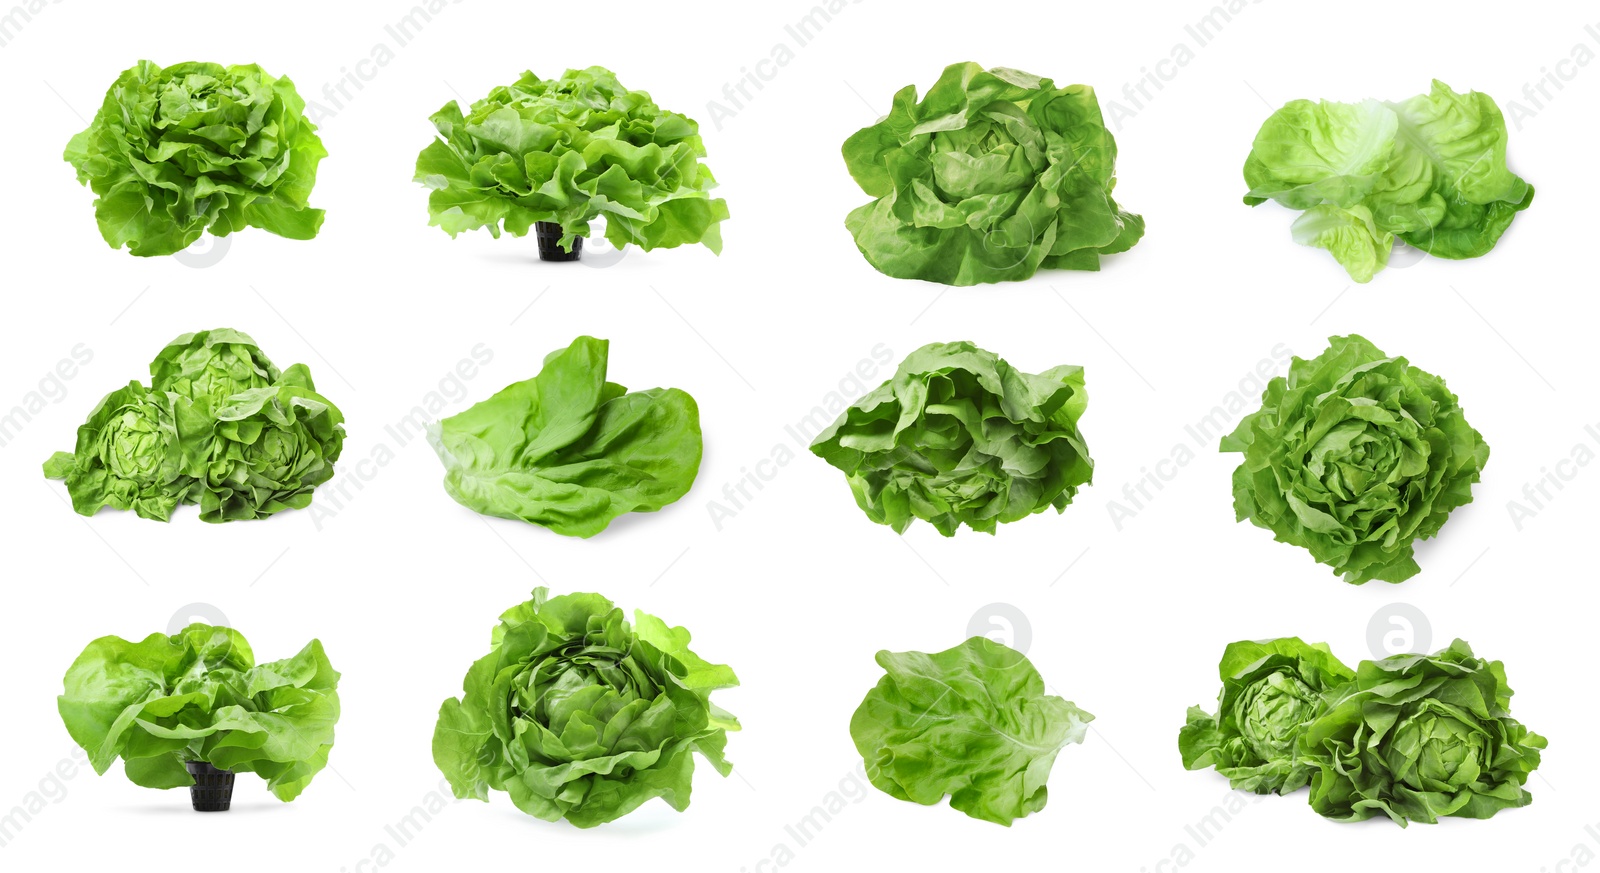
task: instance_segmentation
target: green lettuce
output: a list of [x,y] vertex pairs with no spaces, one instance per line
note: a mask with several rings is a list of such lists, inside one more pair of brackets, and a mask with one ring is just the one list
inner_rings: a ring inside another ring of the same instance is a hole
[[1015,819],[1043,809],[1048,799],[1047,782],[1057,753],[1068,744],[1082,742],[1093,716],[1060,697],[1046,694],[1043,679],[1023,654],[984,637],[973,637],[956,647],[937,653],[879,651],[875,660],[887,673],[866,696],[850,721],[850,733],[873,785],[897,799],[933,806],[949,795],[950,806],[974,818],[1009,826]]
[[848,170],[865,193],[877,199],[852,211],[845,222],[861,252],[876,270],[894,277],[961,285],[1027,279],[1040,269],[1098,270],[1101,256],[1129,250],[1144,233],[1144,219],[1121,208],[1114,200],[1116,144],[1105,124],[1093,89],[1079,84],[1058,89],[1051,80],[1008,68],[985,70],[974,62],[950,65],[920,102],[914,84],[896,93],[886,118],[849,136],[842,149]]
[[454,100],[430,117],[439,137],[419,153],[414,179],[429,188],[430,223],[455,236],[462,231],[487,228],[496,239],[502,230],[522,237],[536,221],[561,224],[560,248],[571,252],[574,238],[591,235],[590,221],[605,219],[605,237],[618,249],[630,243],[647,250],[699,243],[718,253],[721,249],[720,222],[728,218],[726,202],[708,195],[717,182],[700,160],[706,153],[696,121],[658,107],[646,92],[628,91],[608,69],[590,66],[547,81],[528,71],[512,85],[497,87],[465,113]]
[[1327,709],[1300,731],[1301,753],[1317,767],[1311,782],[1310,804],[1319,814],[1341,821],[1358,821],[1382,814],[1404,827],[1410,820],[1434,824],[1441,816],[1486,819],[1503,809],[1527,806],[1533,799],[1524,786],[1548,741],[1509,716],[1511,694],[1502,662],[1478,659],[1466,643],[1456,639],[1449,647],[1431,655],[1409,654],[1360,663],[1356,678],[1331,699]]
[[153,391],[135,381],[103,398],[80,427],[75,452],[57,452],[44,465],[46,477],[65,480],[74,510],[90,517],[104,507],[135,511],[140,517],[167,522],[177,505],[186,501],[196,481],[191,472],[202,453],[210,422],[184,399],[168,393]]
[[240,331],[224,328],[185,334],[175,339],[160,352],[150,365],[153,391],[173,393],[212,410],[224,404],[234,395],[248,389],[268,387],[277,382],[281,373],[250,336]]
[[1305,786],[1311,777],[1312,764],[1300,756],[1298,742],[1303,726],[1322,710],[1322,695],[1354,678],[1355,673],[1333,656],[1325,643],[1309,644],[1292,637],[1259,642],[1243,641],[1227,645],[1218,668],[1223,684],[1215,716],[1196,706],[1189,709],[1186,724],[1179,732],[1179,747],[1185,768],[1192,770],[1214,767],[1236,789],[1254,792],[1284,794]]
[[344,441],[341,410],[315,391],[308,369],[298,363],[285,372],[278,383],[270,387],[248,389],[232,396],[217,412],[204,464],[204,486],[199,499],[202,521],[218,522],[269,517],[278,511],[309,507],[314,489],[331,478]]
[[1294,358],[1287,377],[1274,377],[1263,394],[1261,409],[1242,418],[1234,432],[1221,440],[1220,450],[1245,455],[1232,480],[1236,517],[1272,531],[1278,541],[1301,546],[1353,585],[1376,580],[1400,582],[1421,572],[1413,556],[1413,542],[1437,534],[1453,509],[1471,502],[1473,489],[1489,456],[1489,447],[1467,421],[1456,397],[1441,378],[1418,369],[1402,357],[1389,357],[1360,335],[1330,338],[1330,347],[1313,360]]
[[1245,165],[1246,203],[1253,206],[1269,200],[1306,213],[1293,224],[1295,241],[1328,250],[1356,282],[1368,282],[1384,267],[1396,238],[1435,256],[1458,259],[1482,256],[1492,249],[1518,212],[1530,206],[1535,189],[1507,168],[1507,130],[1501,112],[1490,97],[1475,91],[1462,95],[1435,79],[1429,93],[1392,103],[1369,100],[1356,104],[1294,100],[1278,110],[1262,125]]
[[482,514],[526,521],[568,536],[591,537],[623,513],[656,511],[687,494],[698,472],[703,450],[698,408],[692,397],[681,390],[658,388],[634,392],[606,380],[609,342],[584,336],[547,356],[540,373],[429,427],[428,436],[446,470],[444,490],[460,504]]
[[202,521],[216,522],[267,517],[281,510],[309,506],[314,488],[331,478],[344,440],[343,415],[331,401],[316,392],[309,369],[299,363],[281,372],[246,333],[224,328],[182,335],[167,345],[150,364],[151,387],[135,382],[104,397],[79,430],[75,452],[58,452],[44,463],[44,476],[65,481],[75,511],[91,516],[104,506],[134,511],[141,517],[167,522],[177,505],[200,504]]
[[613,821],[658,796],[679,812],[689,806],[695,753],[725,776],[732,770],[724,754],[728,731],[740,729],[736,718],[709,701],[711,692],[739,684],[730,667],[708,663],[689,650],[690,632],[638,611],[631,626],[620,609],[596,593],[549,597],[546,588],[537,588],[531,600],[506,610],[492,634],[491,652],[474,663],[464,679],[464,696],[443,701],[433,739],[433,757],[457,797],[487,800],[487,790],[507,791],[518,809],[546,821],[565,819],[582,829]]
[[183,250],[207,231],[219,237],[254,226],[289,239],[312,239],[318,232],[325,213],[308,205],[319,161],[328,155],[304,111],[305,105],[290,79],[273,77],[256,65],[224,66],[208,63],[183,63],[164,68],[142,60],[113,83],[89,127],[72,138],[63,155],[97,196],[94,209],[102,236],[114,248],[126,247],[137,256],[169,255]]
[[294,658],[258,665],[245,638],[235,630],[196,623],[173,635],[154,634],[137,643],[111,635],[91,642],[68,669],[57,709],[71,736],[87,753],[96,773],[103,774],[120,756],[128,779],[139,786],[164,789],[194,785],[185,763],[202,761],[222,770],[257,773],[280,800],[289,801],[298,796],[326,764],[340,712],[337,685],[341,675],[332,668],[319,641],[313,639]]
[[960,524],[993,535],[998,523],[1012,522],[1053,507],[1060,513],[1092,476],[1093,463],[1077,423],[1088,405],[1083,370],[1079,366],[1062,365],[1036,375],[1019,372],[997,356],[968,342],[929,344],[907,356],[892,378],[859,400],[811,443],[811,451],[845,473],[860,508],[874,521],[902,533],[916,517],[932,523],[941,534],[952,537]]

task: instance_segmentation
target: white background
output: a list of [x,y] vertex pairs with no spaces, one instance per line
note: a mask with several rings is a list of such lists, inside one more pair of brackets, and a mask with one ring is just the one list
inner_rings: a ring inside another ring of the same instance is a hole
[[[809,4],[538,4],[473,0],[445,6],[403,47],[384,29],[407,14],[406,2],[135,6],[69,0],[44,6],[3,46],[6,312],[0,346],[0,411],[51,396],[0,451],[8,602],[0,613],[0,660],[6,672],[0,811],[42,802],[0,850],[11,871],[74,865],[156,871],[215,850],[237,869],[404,870],[613,867],[741,871],[863,869],[978,869],[1000,864],[1126,870],[1348,869],[1352,864],[1525,871],[1571,869],[1573,852],[1600,853],[1593,730],[1592,538],[1600,470],[1563,465],[1571,481],[1517,530],[1507,504],[1581,444],[1598,453],[1593,366],[1596,103],[1600,66],[1569,63],[1575,45],[1599,53],[1600,15],[1580,4],[1300,4],[1271,0],[1242,7],[1201,47],[1185,28],[1208,14],[1207,1],[1140,4],[861,2],[841,9],[802,47],[785,30]],[[1551,741],[1528,808],[1430,827],[1324,822],[1297,796],[1249,801],[1203,844],[1188,829],[1231,798],[1220,776],[1181,769],[1175,739],[1187,705],[1214,701],[1217,659],[1227,641],[1293,634],[1327,642],[1350,664],[1369,655],[1369,630],[1403,607],[1421,612],[1416,645],[1439,649],[1457,635],[1508,666],[1518,717]],[[447,806],[403,847],[385,830],[438,788],[429,748],[436,709],[485,649],[495,617],[543,581],[558,591],[594,590],[692,629],[700,655],[735,666],[744,686],[718,696],[746,725],[731,741],[732,778],[702,767],[686,814],[657,803],[590,832],[523,817],[504,796]],[[1044,274],[1027,283],[954,289],[881,277],[859,257],[841,221],[863,198],[846,173],[837,148],[909,82],[926,89],[946,64],[969,59],[1097,86],[1108,113],[1120,103],[1118,200],[1149,219],[1147,238],[1099,272]],[[1229,457],[1185,434],[1238,385],[1280,344],[1306,357],[1350,331],[1445,377],[1494,451],[1474,498],[1418,556],[1424,573],[1402,585],[1347,586],[1303,552],[1232,518]],[[534,72],[597,64],[699,121],[731,214],[720,259],[696,248],[542,265],[531,238],[449,237],[427,226],[424,190],[409,181],[434,109]],[[1095,481],[1067,511],[946,540],[921,523],[900,538],[859,514],[842,479],[784,431],[829,397],[881,345],[896,361],[925,342],[970,339],[1028,370],[1084,364],[1092,400],[1083,427],[1097,463]],[[191,507],[165,526],[111,511],[83,520],[39,471],[104,393],[129,381],[172,336],[219,325],[251,332],[280,366],[303,360],[347,415],[349,438],[333,484],[349,496],[263,522],[203,525]],[[329,217],[312,243],[246,230],[210,268],[109,251],[61,150],[120,71],[140,58],[260,63],[324,105],[325,160],[313,200]],[[1269,108],[1296,97],[1399,99],[1426,90],[1432,76],[1524,106],[1510,140],[1511,164],[1539,193],[1490,256],[1471,262],[1424,260],[1353,287],[1328,254],[1292,244],[1287,210],[1243,207],[1239,169]],[[298,801],[284,806],[243,775],[229,815],[194,815],[183,791],[157,793],[76,767],[53,701],[67,666],[92,637],[159,632],[185,603],[219,608],[266,659],[285,657],[318,636],[341,671],[344,713],[330,767]],[[627,518],[588,542],[471,514],[444,495],[432,450],[384,431],[442,387],[451,413],[537,371],[542,356],[583,332],[612,339],[611,378],[631,387],[680,386],[700,400],[707,454],[694,491],[662,513]],[[1098,715],[1086,742],[1060,754],[1047,809],[1009,829],[859,790],[848,716],[877,677],[875,650],[941,650],[994,623],[1020,645],[1021,615],[1030,656],[1055,691]],[[792,457],[718,530],[709,504],[775,452]],[[1121,493],[1179,446],[1194,452],[1138,510]],[[786,830],[844,786],[845,807],[803,846]],[[721,93],[748,68],[771,75],[737,110]],[[1540,109],[1520,93],[1549,72],[1571,77]],[[1150,71],[1170,77],[1138,107],[1120,92]],[[348,72],[370,77],[337,106],[321,93]],[[453,385],[450,373],[481,343],[493,361]],[[68,380],[49,377],[80,343],[93,357]],[[380,44],[393,55],[385,66],[362,64]],[[1110,501],[1137,511],[1115,526]],[[756,67],[784,44],[788,63]]]

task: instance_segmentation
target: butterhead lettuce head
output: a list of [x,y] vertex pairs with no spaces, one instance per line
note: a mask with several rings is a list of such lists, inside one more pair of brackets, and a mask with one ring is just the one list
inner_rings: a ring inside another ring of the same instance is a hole
[[1367,100],[1360,103],[1294,100],[1278,110],[1261,126],[1243,170],[1251,206],[1270,200],[1303,212],[1291,230],[1295,241],[1328,250],[1356,282],[1368,282],[1385,267],[1396,239],[1435,256],[1458,259],[1482,256],[1492,249],[1518,212],[1530,206],[1534,188],[1507,168],[1507,131],[1502,114],[1490,96],[1474,91],[1462,95],[1436,79],[1429,92],[1396,102]]
[[1294,358],[1287,376],[1272,379],[1262,397],[1261,409],[1245,417],[1221,443],[1221,450],[1245,456],[1232,477],[1236,517],[1272,531],[1277,540],[1301,546],[1353,585],[1375,580],[1400,582],[1421,572],[1413,556],[1413,542],[1436,535],[1453,509],[1469,503],[1490,449],[1466,420],[1457,398],[1440,378],[1415,367],[1402,357],[1389,357],[1362,336],[1331,337],[1329,348],[1313,360]]
[[632,243],[645,250],[700,243],[717,253],[721,248],[720,222],[729,217],[726,201],[709,196],[716,182],[709,168],[699,162],[707,154],[695,120],[657,107],[647,92],[627,90],[608,69],[591,67],[546,80],[528,71],[512,85],[498,87],[464,111],[454,100],[430,117],[439,136],[418,155],[415,180],[429,188],[430,223],[452,235],[485,227],[497,239],[502,229],[514,236],[524,236],[535,222],[556,222],[564,229],[559,245],[570,252],[574,238],[591,235],[590,221],[605,219],[605,236],[617,249]]
[[457,797],[486,800],[489,789],[505,791],[524,813],[549,821],[566,820],[583,829],[612,821],[658,796],[679,812],[688,807],[696,754],[725,776],[733,769],[724,754],[728,731],[740,729],[736,718],[708,700],[713,691],[739,684],[730,667],[708,663],[689,650],[690,632],[638,611],[631,624],[620,609],[598,594],[575,594],[551,597],[540,587],[530,600],[506,610],[492,634],[491,651],[472,665],[465,678],[463,697],[443,701],[433,741],[433,756]]
[[916,518],[930,522],[943,536],[953,536],[961,525],[993,535],[998,524],[1016,521],[1052,507],[1061,513],[1092,475],[1093,463],[1078,423],[1088,404],[1083,368],[1072,365],[1057,366],[1038,374],[1023,373],[996,355],[967,342],[928,344],[906,357],[892,378],[854,403],[811,443],[811,451],[844,473],[859,507],[871,520],[903,533]]
[[1093,89],[1080,84],[1059,88],[1050,80],[1009,68],[984,69],[973,62],[948,66],[920,102],[914,84],[896,93],[886,118],[853,134],[843,145],[843,156],[853,178],[875,200],[851,212],[845,222],[862,254],[879,271],[894,277],[962,285],[1026,279],[1041,269],[1098,270],[1101,256],[1129,250],[1144,233],[1144,219],[1121,208],[1114,199],[1116,144],[1105,124]]
[[142,60],[114,81],[89,127],[70,139],[63,157],[76,169],[79,182],[94,189],[96,219],[105,242],[139,256],[169,255],[183,250],[206,232],[222,237],[246,227],[256,227],[287,238],[303,240],[316,237],[325,213],[308,205],[320,160],[328,155],[304,111],[304,102],[288,78],[271,76],[256,65],[227,66],[194,62],[164,67]]

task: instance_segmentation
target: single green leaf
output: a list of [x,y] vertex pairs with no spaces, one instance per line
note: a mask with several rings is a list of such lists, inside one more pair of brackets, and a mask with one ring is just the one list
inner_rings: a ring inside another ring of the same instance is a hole
[[581,336],[569,348],[549,354],[540,373],[430,427],[428,437],[446,468],[445,490],[459,503],[482,514],[524,520],[564,535],[586,537],[597,534],[623,513],[655,511],[681,498],[691,488],[703,454],[698,409],[691,395],[676,389],[657,389],[628,393],[624,387],[606,381],[609,342]]
[[850,720],[850,733],[872,784],[895,798],[933,806],[949,796],[951,806],[975,818],[1004,825],[1045,807],[1048,794],[1046,784],[1058,752],[1068,744],[1082,742],[1093,716],[1059,697],[1046,694],[1042,678],[1023,654],[983,637],[974,637],[954,648],[935,653],[879,651],[875,660],[887,673],[867,695]]

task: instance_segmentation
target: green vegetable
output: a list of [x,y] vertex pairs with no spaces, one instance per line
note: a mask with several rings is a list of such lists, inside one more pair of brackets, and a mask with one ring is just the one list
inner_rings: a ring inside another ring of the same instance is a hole
[[1509,170],[1506,158],[1507,132],[1501,112],[1490,97],[1476,91],[1461,95],[1435,79],[1430,92],[1394,104],[1370,100],[1357,104],[1295,100],[1275,112],[1261,127],[1243,171],[1249,190],[1244,202],[1253,206],[1270,199],[1305,213],[1293,225],[1295,241],[1328,250],[1357,282],[1367,282],[1386,265],[1395,237],[1430,254],[1455,259],[1478,257],[1490,251],[1518,213],[1531,203],[1535,189]]
[[843,156],[853,178],[874,201],[852,211],[845,222],[862,254],[877,270],[894,277],[961,285],[1027,279],[1040,269],[1099,270],[1100,256],[1129,250],[1144,233],[1144,219],[1121,208],[1114,200],[1116,146],[1091,87],[1080,85],[1057,88],[1051,80],[1008,68],[983,69],[973,62],[948,66],[920,103],[914,84],[899,90],[885,119],[850,136],[843,145]]
[[79,431],[74,453],[58,452],[43,464],[46,478],[65,480],[75,511],[92,517],[102,506],[134,510],[142,517],[167,522],[177,505],[198,503],[203,521],[214,522],[267,517],[286,508],[303,508],[311,502],[313,489],[330,478],[344,440],[341,411],[316,391],[309,370],[299,363],[281,373],[248,335],[229,328],[182,335],[166,346],[151,364],[152,388],[135,381],[103,398]]
[[1058,366],[1037,375],[1021,373],[999,357],[967,342],[929,344],[907,356],[891,379],[859,400],[812,442],[811,451],[845,473],[858,504],[871,520],[903,533],[915,517],[931,522],[942,535],[952,536],[961,524],[992,535],[998,523],[1015,521],[1053,506],[1060,513],[1092,476],[1093,463],[1077,424],[1088,405],[1082,367]]
[[732,770],[724,755],[728,731],[740,729],[737,720],[708,700],[713,691],[739,684],[730,667],[708,663],[689,650],[690,633],[639,611],[630,626],[621,610],[596,593],[548,597],[546,588],[537,588],[531,600],[505,611],[493,633],[490,653],[473,664],[464,681],[465,696],[443,701],[433,741],[433,756],[457,797],[487,800],[488,789],[507,791],[519,810],[549,822],[564,818],[582,829],[615,820],[657,796],[680,812],[689,806],[695,752],[725,776]]
[[693,398],[679,389],[657,389],[633,392],[606,380],[609,342],[584,336],[548,356],[538,376],[509,386],[485,401],[430,426],[428,436],[445,467],[444,489],[460,504],[482,514],[526,521],[568,536],[590,537],[605,529],[613,519],[627,512],[652,512],[676,501],[691,489],[703,453],[698,408]]
[[251,388],[234,395],[217,412],[205,465],[204,489],[200,496],[201,520],[216,522],[268,517],[279,511],[309,507],[314,488],[330,479],[344,442],[343,415],[330,401],[316,393],[308,370],[302,365],[293,365],[273,387]]
[[218,237],[253,226],[292,239],[313,239],[325,214],[308,206],[319,161],[328,154],[304,113],[305,105],[289,78],[273,78],[256,65],[226,67],[208,63],[184,63],[165,68],[142,60],[116,79],[90,126],[70,140],[63,157],[76,168],[79,182],[90,186],[96,194],[95,212],[102,236],[114,249],[126,246],[132,255],[166,255],[181,251],[207,231]]
[[1411,654],[1360,663],[1355,680],[1331,697],[1327,709],[1300,731],[1302,754],[1316,765],[1309,799],[1314,811],[1340,821],[1358,821],[1383,813],[1402,827],[1409,821],[1435,823],[1439,817],[1489,818],[1502,809],[1527,806],[1532,800],[1524,785],[1530,773],[1539,766],[1547,741],[1509,716],[1509,689],[1502,662],[1477,659],[1467,644],[1459,639],[1433,655]]
[[722,245],[719,223],[729,217],[726,202],[708,195],[717,182],[700,160],[706,153],[696,121],[659,108],[647,93],[626,90],[608,69],[567,70],[559,79],[545,80],[528,71],[512,85],[495,88],[465,114],[454,100],[430,117],[440,136],[418,155],[415,179],[429,188],[430,223],[452,235],[485,227],[497,239],[502,228],[520,238],[539,220],[562,225],[561,248],[570,252],[574,238],[591,235],[590,221],[605,218],[605,236],[617,249],[631,243],[647,250],[699,243],[718,253]]
[[201,454],[209,422],[174,395],[149,390],[136,381],[103,397],[79,431],[75,452],[56,452],[44,465],[46,477],[65,480],[75,511],[91,517],[104,506],[135,511],[140,517],[161,521],[168,521],[175,507],[186,500],[194,480],[187,472]]
[[85,750],[96,772],[102,774],[121,756],[127,777],[138,786],[163,789],[193,785],[185,762],[206,762],[220,769],[259,774],[281,801],[294,800],[327,763],[340,710],[336,686],[341,675],[332,668],[319,641],[313,640],[291,659],[257,665],[246,639],[235,630],[195,623],[175,635],[154,634],[137,643],[109,635],[91,642],[66,673],[64,693],[58,698],[58,710],[73,740]]
[[1082,742],[1093,716],[1059,697],[1046,694],[1042,678],[1023,654],[984,637],[973,637],[957,647],[936,653],[878,651],[876,661],[887,673],[867,695],[851,719],[850,733],[873,785],[897,799],[933,806],[949,795],[951,807],[979,819],[1009,826],[1015,819],[1043,809],[1047,801],[1047,782],[1057,753],[1068,744]]
[[247,334],[232,329],[218,329],[182,335],[167,345],[150,365],[153,391],[171,392],[211,409],[224,405],[232,396],[248,389],[268,387],[279,381],[280,372]]
[[1361,336],[1330,337],[1330,347],[1313,360],[1293,359],[1288,376],[1272,379],[1262,397],[1262,409],[1243,418],[1233,433],[1221,440],[1221,450],[1245,455],[1232,477],[1236,516],[1272,531],[1277,540],[1307,548],[1316,560],[1329,565],[1349,583],[1361,584],[1375,579],[1397,583],[1421,572],[1413,557],[1413,541],[1436,535],[1452,510],[1472,501],[1471,490],[1489,456],[1489,447],[1467,422],[1455,396],[1442,379],[1414,367],[1403,357],[1389,357]]
[[1306,786],[1313,767],[1298,754],[1298,739],[1304,724],[1320,711],[1322,694],[1354,678],[1355,673],[1333,656],[1325,643],[1308,644],[1294,637],[1259,642],[1243,641],[1227,645],[1218,669],[1223,683],[1216,715],[1209,715],[1201,707],[1190,707],[1186,725],[1179,733],[1179,747],[1185,768],[1193,770],[1212,767],[1229,779],[1232,788],[1259,793],[1287,793]]

